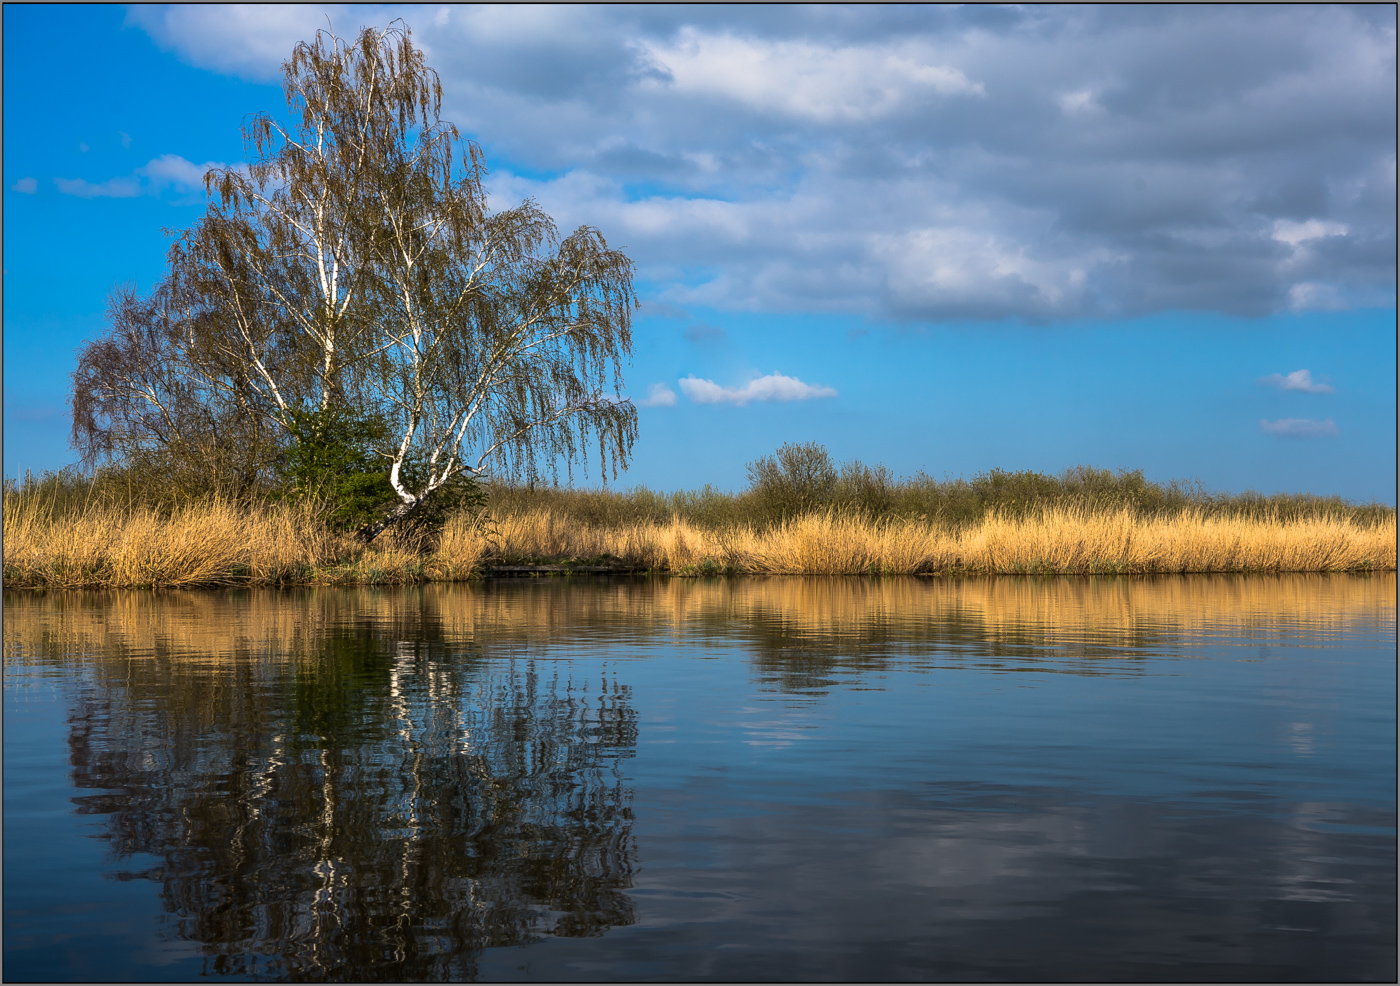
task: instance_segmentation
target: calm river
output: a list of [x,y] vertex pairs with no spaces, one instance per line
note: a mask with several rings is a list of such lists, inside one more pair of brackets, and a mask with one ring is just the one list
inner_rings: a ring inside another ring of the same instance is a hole
[[4,594],[4,979],[9,980],[309,979],[1170,980],[1394,980],[1396,976],[1396,577],[1370,576],[987,579],[553,579],[426,587],[216,592]]

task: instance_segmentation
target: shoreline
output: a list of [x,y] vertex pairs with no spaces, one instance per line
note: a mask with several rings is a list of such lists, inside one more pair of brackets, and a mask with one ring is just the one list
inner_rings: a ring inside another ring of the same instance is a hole
[[1228,577],[1247,578],[1301,576],[1343,576],[1351,578],[1397,575],[1397,568],[1361,568],[1341,570],[1240,570],[1121,572],[1108,571],[1078,572],[1037,571],[1022,572],[963,570],[908,574],[884,573],[809,574],[724,572],[710,573],[676,573],[668,570],[608,569],[600,567],[572,568],[561,566],[504,566],[499,569],[486,569],[467,578],[366,581],[308,581],[258,582],[225,580],[199,583],[133,584],[95,583],[58,585],[13,585],[6,582],[0,589],[0,593],[28,594],[139,591],[183,591],[396,588],[487,584],[492,582],[565,581],[579,575],[587,578],[674,579],[686,582],[711,582],[715,580],[762,581],[773,579],[796,579],[818,583],[828,580],[864,580],[874,582],[905,579],[928,583],[973,580],[1116,580],[1120,579],[1147,582],[1167,578]]

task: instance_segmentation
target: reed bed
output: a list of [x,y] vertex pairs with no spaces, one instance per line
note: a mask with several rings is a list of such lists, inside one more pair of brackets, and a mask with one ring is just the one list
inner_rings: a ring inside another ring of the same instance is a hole
[[6,498],[3,578],[10,587],[177,587],[249,584],[386,584],[467,579],[502,564],[572,561],[685,575],[728,573],[769,575],[936,574],[1123,574],[1390,571],[1396,568],[1395,514],[1367,524],[1343,517],[1213,516],[1195,508],[1147,518],[1128,510],[1056,507],[1017,517],[990,511],[979,524],[954,527],[911,518],[873,520],[857,514],[814,513],[762,528],[747,525],[705,528],[673,515],[671,521],[588,526],[550,509],[509,512],[480,520],[462,515],[449,520],[435,548],[424,552],[386,535],[367,548],[323,525],[313,505],[244,508],[216,499],[162,513],[95,507],[57,518],[21,500]]
[[142,586],[174,587],[240,584],[267,584],[304,581],[313,573],[344,559],[345,545],[322,525],[312,509],[277,505],[251,512],[225,501],[212,500],[179,508],[165,516],[148,509],[122,510],[96,507],[55,520],[41,508],[20,502],[7,502],[4,520],[4,577],[7,585],[52,588]]
[[1359,524],[1345,518],[1213,517],[1195,509],[1147,519],[1128,511],[1051,508],[1033,516],[1010,517],[990,512],[979,525],[959,529],[907,519],[874,520],[831,512],[800,517],[766,529],[740,527],[705,529],[674,517],[670,524],[636,524],[584,528],[548,510],[509,515],[496,521],[494,541],[490,532],[460,541],[483,558],[495,556],[525,559],[610,557],[627,567],[695,574],[717,572],[812,575],[970,573],[993,574],[1137,574],[1229,572],[1322,572],[1396,569],[1396,525],[1394,515],[1374,524]]

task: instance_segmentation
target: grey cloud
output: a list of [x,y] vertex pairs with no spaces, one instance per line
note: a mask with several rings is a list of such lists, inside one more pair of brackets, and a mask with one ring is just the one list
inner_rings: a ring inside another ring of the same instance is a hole
[[698,321],[687,326],[683,334],[686,340],[696,343],[715,343],[724,341],[726,337],[725,328]]
[[[1107,316],[1191,308],[1257,315],[1291,308],[1393,304],[1395,249],[1395,24],[1393,8],[1248,7],[838,8],[541,7],[327,8],[339,32],[403,16],[443,77],[446,115],[483,142],[496,169],[492,188],[505,201],[533,193],[566,224],[594,223],[638,260],[640,274],[674,302],[769,310],[830,310],[915,320]],[[268,79],[294,43],[326,22],[318,8],[282,8],[266,18],[237,8],[199,7],[130,14],[162,44],[197,63]],[[1276,237],[1279,222],[1345,227],[1342,234],[1291,242]],[[689,288],[666,284],[679,268],[704,275]]]

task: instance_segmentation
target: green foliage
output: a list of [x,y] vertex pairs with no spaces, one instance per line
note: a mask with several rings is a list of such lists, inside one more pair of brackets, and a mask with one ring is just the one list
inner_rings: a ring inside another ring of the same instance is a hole
[[388,479],[388,466],[373,450],[372,443],[384,436],[384,427],[373,420],[354,417],[342,408],[331,406],[325,409],[290,411],[285,424],[293,439],[282,455],[278,495],[289,500],[313,498],[325,501],[329,508],[327,519],[335,527],[342,530],[360,526],[372,520],[396,496]]
[[[429,551],[436,548],[446,522],[454,515],[465,514],[480,521],[487,502],[487,495],[478,479],[469,473],[458,473],[450,478],[414,510],[395,525],[394,534],[399,543],[419,551]],[[414,458],[408,458],[401,472],[407,489],[421,489],[426,483],[428,467]]]
[[[327,505],[326,520],[337,530],[357,530],[379,520],[400,502],[389,479],[390,463],[374,447],[384,441],[387,430],[376,420],[357,417],[334,405],[324,409],[293,411],[287,417],[286,428],[293,437],[279,463],[281,483],[275,495],[287,500],[314,499]],[[437,543],[448,518],[459,513],[480,514],[487,497],[471,473],[458,473],[441,485],[415,509],[392,527],[400,545],[417,550],[431,550]],[[408,455],[400,471],[400,483],[408,490],[424,489],[429,483],[431,468],[422,455]]]

